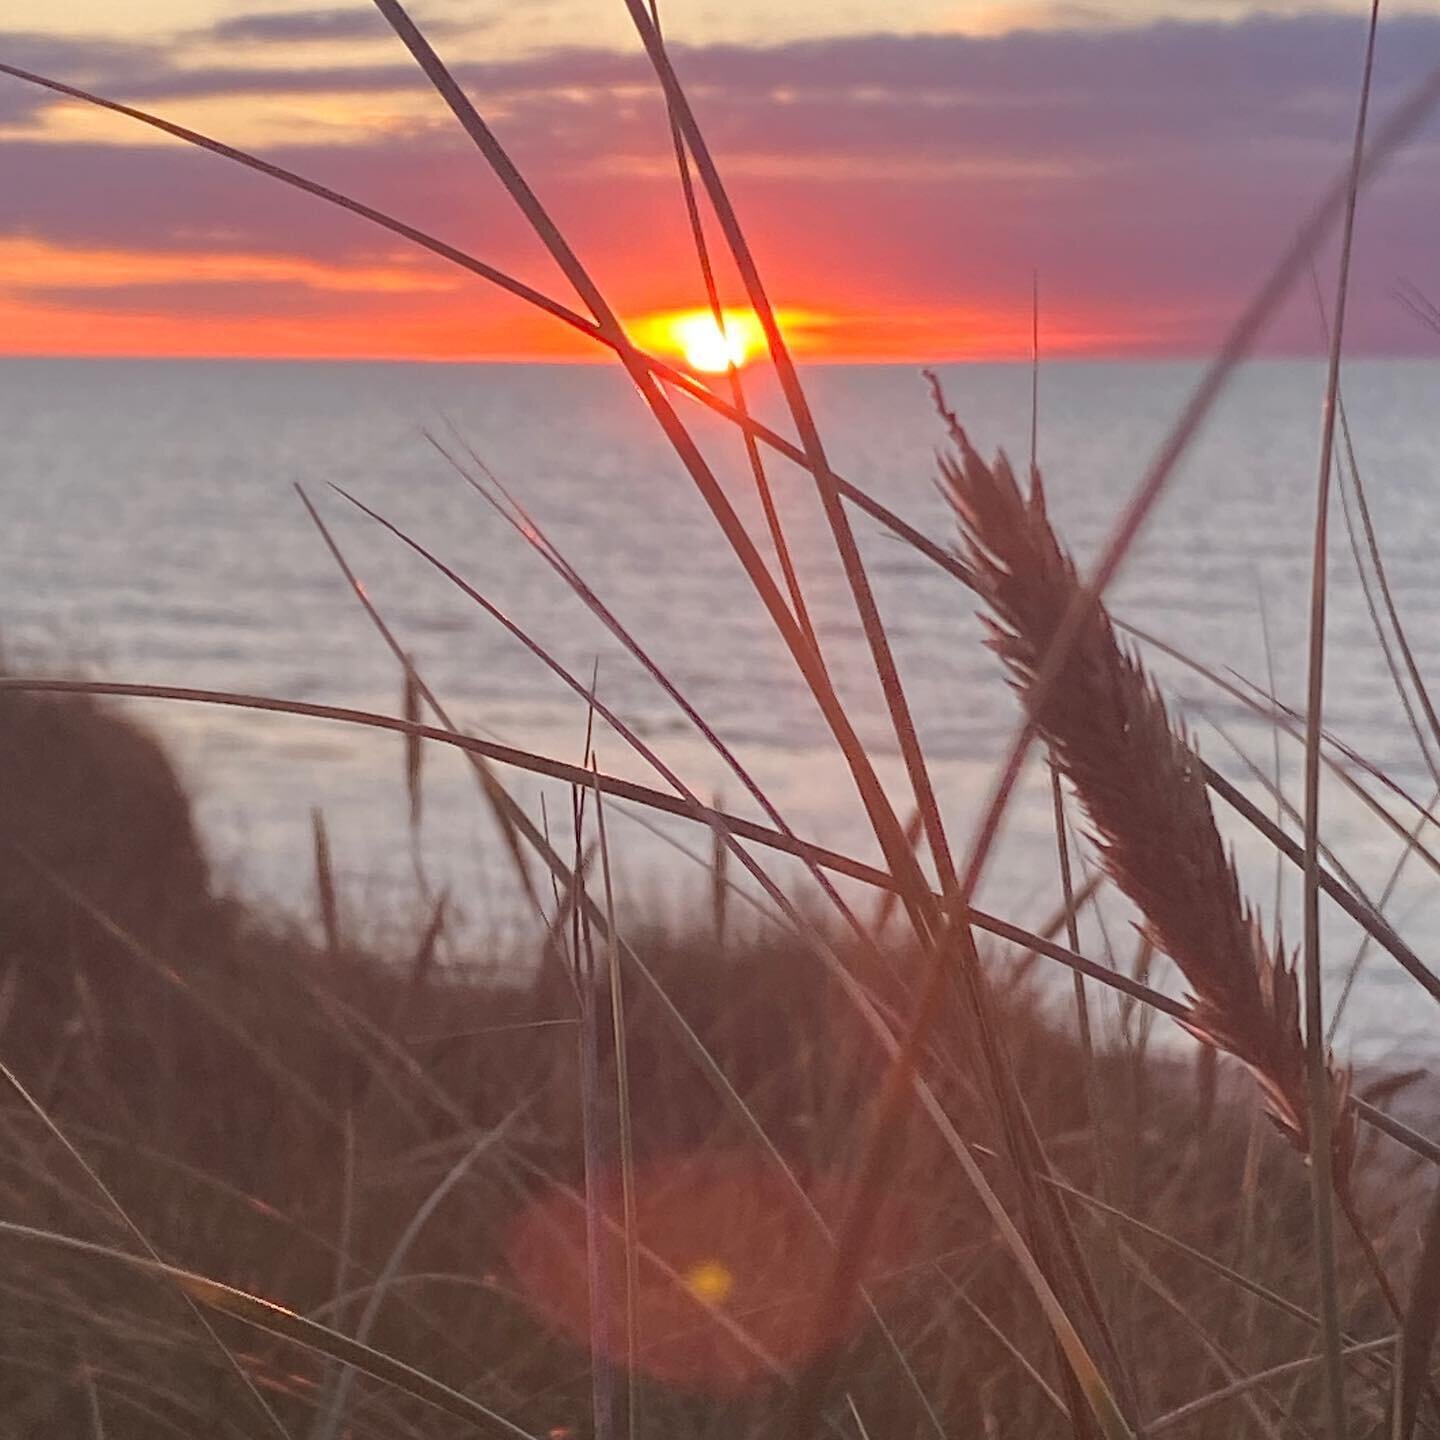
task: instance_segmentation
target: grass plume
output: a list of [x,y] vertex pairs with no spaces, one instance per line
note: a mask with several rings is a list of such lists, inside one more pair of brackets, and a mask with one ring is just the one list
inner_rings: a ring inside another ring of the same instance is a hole
[[[1200,1040],[1241,1060],[1260,1081],[1269,1115],[1299,1151],[1310,1152],[1310,1126],[1298,983],[1293,962],[1269,947],[1255,912],[1246,901],[1214,820],[1198,758],[1137,658],[1120,645],[1106,610],[1095,607],[1033,719],[1082,803],[1108,874],[1143,914],[1147,938],[1178,965],[1190,989],[1182,1022]],[[1004,456],[987,465],[958,424],[950,424],[957,454],[941,458],[942,477],[959,520],[977,590],[988,606],[988,637],[1024,700],[1081,588],[1076,568],[1050,523],[1039,473],[1024,493]],[[1348,1104],[1349,1075],[1332,1065],[1335,1183],[1346,1185],[1354,1149],[1354,1120]]]

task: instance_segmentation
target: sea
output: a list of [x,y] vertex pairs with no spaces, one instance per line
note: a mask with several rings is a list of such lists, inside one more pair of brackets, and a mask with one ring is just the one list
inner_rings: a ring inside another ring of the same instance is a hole
[[[757,818],[760,811],[722,759],[531,543],[543,535],[715,730],[799,835],[869,861],[877,850],[835,744],[715,521],[634,387],[620,370],[597,365],[208,362],[0,359],[0,644],[9,670],[212,689],[402,715],[403,675],[300,500],[308,495],[371,601],[461,728],[523,750],[671,788],[584,697],[589,689],[696,794]],[[1296,835],[1304,749],[1265,717],[1264,696],[1302,709],[1325,365],[1313,360],[1257,360],[1242,366],[1191,445],[1108,594],[1113,614],[1189,658],[1189,665],[1135,641],[1205,757]],[[308,924],[316,912],[314,817],[322,816],[345,921],[368,934],[410,933],[436,893],[448,892],[459,933],[520,955],[536,924],[466,763],[439,745],[422,746],[420,815],[412,816],[404,745],[396,735],[325,720],[173,701],[124,701],[167,745],[189,788],[220,887]],[[1037,384],[1027,364],[940,366],[944,397],[981,451],[1029,464],[1032,426],[1053,519],[1083,566],[1098,553],[1199,380],[1198,361],[1044,363]],[[1348,748],[1374,809],[1332,778],[1323,787],[1322,830],[1334,857],[1434,968],[1437,873],[1403,838],[1435,787],[1380,646],[1346,525],[1356,501],[1338,490],[1332,507],[1325,726]],[[985,640],[974,597],[930,559],[857,512],[854,524],[957,851],[967,849],[1018,721],[1017,702]],[[1344,471],[1354,456],[1392,597],[1420,672],[1440,679],[1440,361],[1354,359],[1342,372]],[[957,539],[937,467],[947,436],[918,367],[829,365],[807,368],[803,380],[833,467],[945,547]],[[770,453],[765,467],[815,626],[848,709],[903,814],[910,808],[880,692],[812,478]],[[627,914],[699,930],[717,923],[711,833],[615,800],[604,809],[617,902]],[[1440,1050],[1440,1012],[1386,954],[1327,912],[1326,967],[1340,1053],[1374,1061]],[[1049,919],[1061,899],[1049,782],[1032,766],[985,874],[980,902],[1026,926]],[[1248,894],[1265,921],[1298,943],[1299,879],[1250,828],[1221,813]],[[680,396],[678,410],[764,554],[772,554],[744,450],[735,429]],[[567,854],[574,850],[572,790],[510,769],[511,791]],[[1105,926],[1087,920],[1086,949],[1129,968],[1137,947],[1132,914],[1112,902]],[[792,434],[771,375],[746,375],[755,412]],[[757,852],[774,878],[811,909],[822,906],[798,865]],[[730,925],[766,902],[732,862]],[[847,883],[846,898],[869,914],[876,895]],[[1088,864],[1083,814],[1073,814],[1080,865]],[[572,687],[516,635],[517,630],[574,679]]]

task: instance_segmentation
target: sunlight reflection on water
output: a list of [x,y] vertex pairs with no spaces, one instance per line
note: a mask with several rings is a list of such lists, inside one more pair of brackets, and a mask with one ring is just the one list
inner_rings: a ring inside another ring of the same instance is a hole
[[[3,638],[13,663],[80,664],[108,677],[260,692],[401,713],[396,667],[344,585],[290,488],[299,481],[320,504],[358,573],[434,688],[465,724],[528,749],[580,760],[585,707],[421,560],[325,488],[344,484],[436,551],[584,679],[598,660],[600,692],[702,794],[754,815],[734,779],[581,605],[439,458],[421,432],[454,424],[739,754],[799,833],[873,859],[861,813],[818,717],[711,520],[622,376],[601,368],[0,361],[0,413],[7,453],[0,563]],[[1246,368],[1194,450],[1115,589],[1115,610],[1209,663],[1267,684],[1262,599],[1281,696],[1300,697],[1320,364],[1266,361]],[[356,904],[392,909],[413,891],[400,741],[281,717],[149,705],[144,713],[174,742],[223,872],[288,907],[309,904],[309,810],[324,807],[340,874]],[[857,525],[957,843],[962,845],[1017,715],[981,634],[970,595],[916,553],[861,519]],[[1052,510],[1080,554],[1093,552],[1196,375],[1194,365],[1054,364],[1043,373],[1040,445]],[[1346,400],[1392,580],[1422,667],[1433,668],[1440,640],[1431,624],[1440,445],[1436,363],[1355,361],[1346,369]],[[933,535],[948,540],[953,527],[932,479],[940,431],[917,373],[905,367],[833,367],[810,372],[813,399],[836,467]],[[1337,515],[1328,722],[1422,799],[1428,785],[1369,628]],[[888,779],[899,781],[882,709],[812,484],[777,459],[771,475],[836,680]],[[432,875],[452,881],[474,926],[505,929],[518,919],[502,856],[458,756],[427,760],[426,856]],[[989,906],[1036,922],[1057,898],[1047,791],[1030,785],[1013,814],[983,897]],[[1269,772],[1271,731],[1203,680],[1164,660],[1156,665],[1210,760],[1264,801],[1216,724]],[[983,451],[1026,444],[1030,379],[1022,366],[968,366],[943,371],[950,401]],[[1363,1050],[1421,1045],[1435,1028],[1389,961],[1372,956],[1356,1002],[1351,1041]],[[631,894],[682,915],[703,905],[704,879],[646,831],[626,825],[620,860]],[[1327,799],[1327,835],[1361,882],[1379,890],[1399,845],[1352,801]],[[741,513],[762,533],[735,438],[703,416],[697,430]],[[1417,864],[1391,911],[1425,955],[1432,887]],[[1266,846],[1229,822],[1250,892],[1268,912],[1275,880]],[[600,732],[600,764],[635,779],[654,779],[616,735]],[[1356,941],[1337,924],[1332,963],[1347,965]],[[673,823],[666,831],[704,855],[710,838]],[[1298,785],[1299,752],[1283,747],[1286,784]],[[757,374],[761,410],[776,408]],[[569,811],[552,790],[551,820]]]

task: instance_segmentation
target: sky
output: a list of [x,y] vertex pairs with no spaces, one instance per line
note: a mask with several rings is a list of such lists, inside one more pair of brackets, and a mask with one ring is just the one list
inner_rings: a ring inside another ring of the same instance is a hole
[[[661,0],[666,39],[795,349],[814,359],[940,360],[1020,357],[1030,347],[1032,284],[1039,280],[1042,345],[1050,355],[1193,355],[1214,346],[1349,154],[1364,44],[1365,5],[1241,0]],[[349,215],[121,118],[0,75],[0,353],[525,359],[597,359],[595,342],[467,273]],[[575,295],[368,0],[309,5],[297,0],[53,0],[0,27],[0,60],[157,112],[367,202],[574,306]],[[705,304],[661,97],[621,0],[416,0],[413,11],[627,324],[663,349],[669,315]],[[1363,199],[1348,336],[1352,352],[1437,354],[1440,339],[1395,297],[1406,283],[1440,300],[1440,121],[1432,119]],[[1440,58],[1440,0],[1397,4],[1382,10],[1374,105],[1377,124]],[[1317,352],[1324,334],[1308,284],[1262,339],[1264,350]],[[720,264],[727,304],[744,298],[731,269]],[[1333,289],[1332,250],[1319,257],[1321,286]]]

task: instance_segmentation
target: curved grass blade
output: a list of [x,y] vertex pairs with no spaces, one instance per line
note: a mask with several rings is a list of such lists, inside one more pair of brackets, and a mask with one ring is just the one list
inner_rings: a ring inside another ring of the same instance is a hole
[[[1440,980],[1404,941],[1385,918],[1366,900],[1355,894],[1324,871],[1319,882],[1322,889],[1346,914],[1382,945],[1433,998],[1440,1002]],[[1199,763],[1207,788],[1297,867],[1303,865],[1303,850],[1226,778],[1202,759]],[[1169,655],[1223,686],[1225,682],[1178,650],[1133,626],[1116,625],[1120,629]],[[1242,691],[1231,689],[1229,693],[1246,702]],[[1397,833],[1408,842],[1408,832],[1399,826]],[[1429,813],[1416,802],[1412,802],[1421,816]]]
[[[381,1306],[409,1251],[431,1217],[444,1199],[466,1175],[481,1155],[502,1139],[510,1124],[525,1107],[524,1103],[493,1128],[485,1132],[470,1146],[420,1204],[394,1244],[377,1279],[369,1289],[365,1307],[355,1328],[354,1342],[365,1346],[378,1318]],[[341,1371],[327,1410],[315,1430],[316,1440],[336,1440],[356,1377],[356,1367],[347,1364]]]
[[1335,1190],[1347,1188],[1344,1173],[1332,1173],[1335,1157],[1331,1143],[1335,1086],[1326,1039],[1321,955],[1319,825],[1328,581],[1328,529],[1338,391],[1356,221],[1381,0],[1372,0],[1340,246],[1340,258],[1322,426],[1312,558],[1304,784],[1303,974],[1304,1030],[1310,1110],[1312,1203],[1330,1429],[1333,1440],[1342,1440],[1348,1429],[1341,1350],[1341,1325],[1334,1229]]
[[[48,693],[82,693],[219,705],[332,721],[403,733],[408,727],[404,720],[371,712],[302,701],[233,692],[119,682],[0,676],[0,691],[12,689]],[[683,800],[622,779],[451,730],[420,725],[420,737],[565,783],[596,785],[606,794],[676,816],[693,818],[693,808]],[[972,909],[971,923],[993,935],[1063,964],[1162,1013],[1179,1019],[1184,1006],[1165,994],[998,917]],[[891,889],[896,882],[885,872],[837,852],[803,841],[794,841],[755,822],[705,808],[705,823],[775,850],[805,858],[832,871],[880,889]],[[1356,1096],[1351,1098],[1359,1116],[1415,1153],[1440,1166],[1440,1146]],[[1246,807],[1263,824],[1270,823],[1237,791],[1231,803]],[[339,1130],[343,1122],[326,1110],[321,1114]],[[603,913],[591,918],[603,924]]]
[[[0,1076],[77,1165],[121,1221],[124,1227],[139,1244],[153,1263],[163,1263],[148,1237],[114,1193],[41,1104],[4,1063],[0,1061]],[[227,1365],[239,1381],[271,1430],[285,1440],[289,1440],[289,1433],[233,1351],[220,1337],[194,1300],[181,1286],[179,1293],[186,1306],[209,1339],[222,1354]],[[94,1399],[93,1385],[89,1392]]]
[[[1237,1380],[1219,1389],[1185,1404],[1149,1422],[1146,1433],[1152,1436],[1187,1423],[1217,1406],[1244,1395],[1251,1390],[1279,1380],[1299,1375],[1321,1362],[1323,1357],[1317,1354],[1285,1362]],[[1346,1345],[1342,1353],[1347,1358],[1384,1352],[1394,1346],[1394,1337],[1388,1336]]]
[[1440,1324],[1440,1189],[1436,1190],[1425,1229],[1423,1242],[1413,1275],[1409,1302],[1400,1337],[1399,1358],[1400,1378],[1395,1402],[1393,1440],[1410,1440],[1418,1417],[1420,1396],[1428,1381],[1430,1358]]
[[[456,728],[435,694],[425,682],[366,591],[305,490],[297,485],[295,490],[349,588],[406,675],[406,690],[429,705],[441,725],[454,732]],[[536,846],[540,841],[539,832],[494,775],[483,756],[473,751],[466,753],[480,790],[494,817],[524,895],[538,915],[542,904],[525,860],[521,838]],[[418,732],[407,732],[407,741],[419,745]]]
[[0,1236],[55,1248],[137,1271],[167,1277],[198,1303],[259,1330],[330,1359],[337,1360],[440,1411],[479,1427],[482,1433],[507,1436],[514,1440],[538,1440],[535,1436],[494,1411],[410,1365],[263,1298],[187,1270],[65,1234],[0,1219]]

